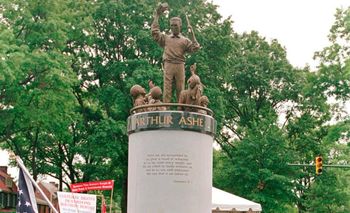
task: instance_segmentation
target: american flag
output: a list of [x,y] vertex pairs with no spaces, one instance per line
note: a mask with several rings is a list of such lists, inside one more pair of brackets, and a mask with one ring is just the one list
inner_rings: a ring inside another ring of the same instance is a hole
[[18,191],[18,202],[16,208],[16,212],[19,213],[38,213],[37,204],[35,198],[35,196],[33,186],[30,180],[27,176],[22,170],[22,168],[21,167],[19,171],[19,175],[18,186],[19,186]]

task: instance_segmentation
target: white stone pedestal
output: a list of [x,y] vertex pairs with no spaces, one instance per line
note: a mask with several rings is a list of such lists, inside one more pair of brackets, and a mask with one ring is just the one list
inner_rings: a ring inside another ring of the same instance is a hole
[[128,123],[129,139],[128,196],[128,213],[211,213],[212,164],[212,150],[213,136],[215,132],[215,122],[212,117],[195,113],[176,111],[164,111],[160,112],[152,112],[138,113],[129,117]]

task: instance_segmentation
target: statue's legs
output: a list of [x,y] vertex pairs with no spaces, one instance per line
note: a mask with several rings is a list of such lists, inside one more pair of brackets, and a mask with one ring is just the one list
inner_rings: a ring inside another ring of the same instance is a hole
[[184,90],[185,84],[185,69],[184,64],[176,64],[165,62],[164,63],[164,73],[163,98],[163,102],[165,103],[169,103],[171,102],[172,90],[172,83],[175,78],[176,94],[177,103],[182,90]]

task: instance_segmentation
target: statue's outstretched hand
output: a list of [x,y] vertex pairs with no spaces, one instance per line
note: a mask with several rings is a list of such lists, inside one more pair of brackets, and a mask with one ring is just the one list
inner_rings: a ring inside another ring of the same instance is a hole
[[167,3],[162,3],[158,6],[157,11],[157,15],[161,15],[162,14],[169,9],[169,7]]

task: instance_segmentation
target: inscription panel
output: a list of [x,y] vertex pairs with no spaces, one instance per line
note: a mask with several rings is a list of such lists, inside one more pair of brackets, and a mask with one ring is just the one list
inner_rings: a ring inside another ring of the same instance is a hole
[[165,129],[159,130],[153,130],[136,132],[129,135],[129,160],[128,183],[128,212],[135,213],[143,212],[148,213],[158,212],[162,209],[169,213],[188,212],[196,212],[211,213],[211,207],[212,166],[212,149],[213,137],[210,135],[192,131],[174,130],[169,130]]

